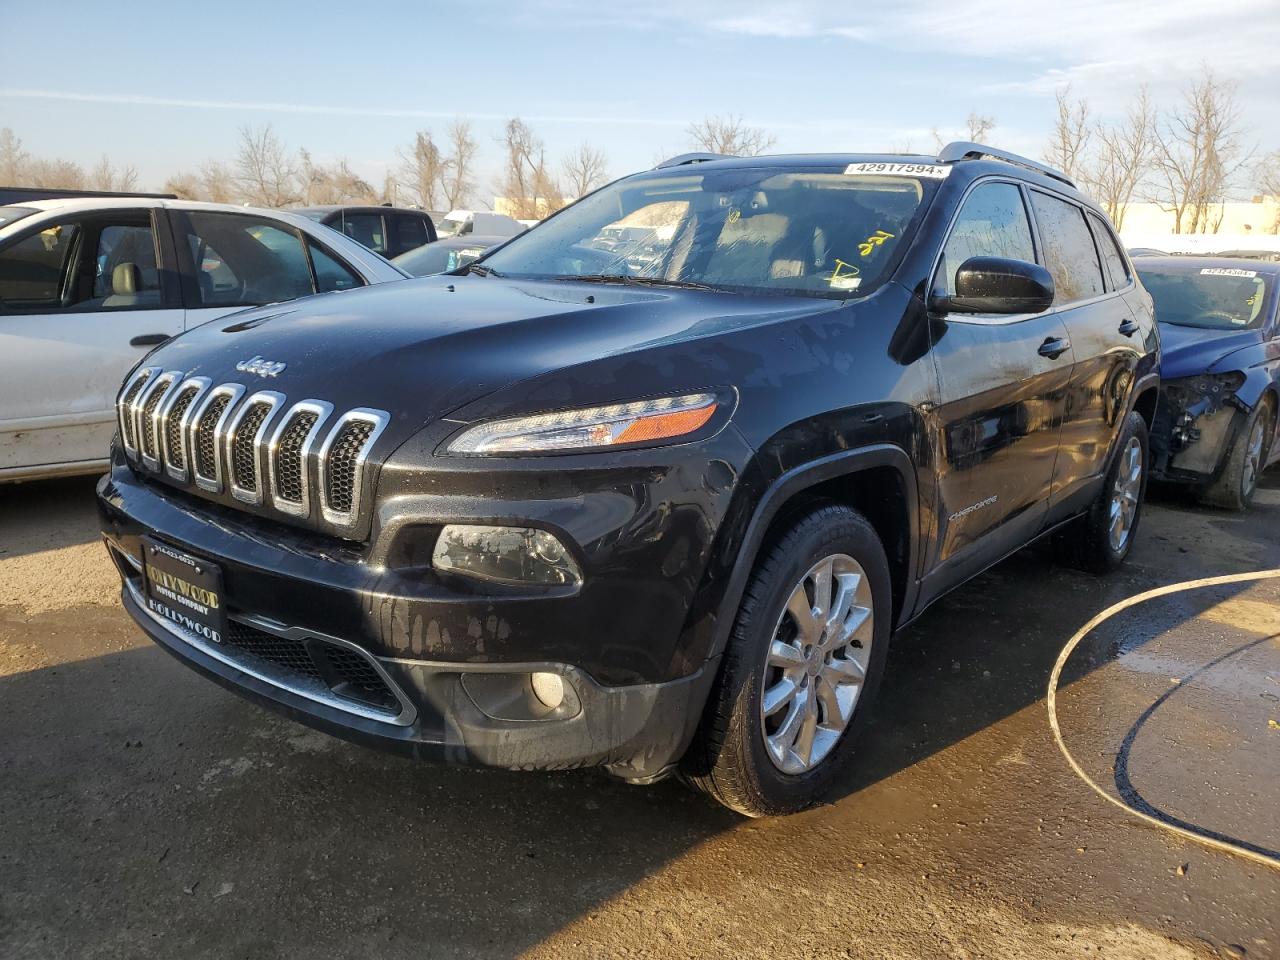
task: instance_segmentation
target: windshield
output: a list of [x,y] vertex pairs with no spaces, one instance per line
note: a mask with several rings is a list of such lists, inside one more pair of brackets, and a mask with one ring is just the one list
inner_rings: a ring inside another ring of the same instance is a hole
[[1251,328],[1261,325],[1263,307],[1269,293],[1267,277],[1247,268],[1200,267],[1192,265],[1151,265],[1139,260],[1135,265],[1145,287],[1153,298],[1157,320],[1162,323],[1209,329],[1234,330]]
[[483,266],[506,277],[703,286],[719,290],[848,298],[869,295],[885,281],[939,181],[900,173],[846,173],[846,167],[785,169],[775,165],[699,171],[688,168],[651,172],[619,181],[581,200],[483,260]]
[[22,218],[38,212],[37,208],[26,207],[13,205],[0,206],[0,227],[6,226]]
[[413,275],[419,277],[454,271],[478,259],[484,251],[484,246],[457,246],[438,241],[413,249],[393,259],[393,264]]
[[464,219],[452,219],[447,217],[436,222],[436,228],[438,237],[449,237],[459,235],[471,221]]

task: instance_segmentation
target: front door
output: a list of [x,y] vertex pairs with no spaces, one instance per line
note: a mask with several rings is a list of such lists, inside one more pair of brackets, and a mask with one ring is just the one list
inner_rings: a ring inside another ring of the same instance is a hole
[[90,469],[106,461],[115,424],[114,401],[125,374],[151,348],[183,330],[183,318],[169,248],[148,209],[122,209],[78,214],[54,221],[46,220],[12,239],[0,251],[0,450],[0,476]]
[[[932,570],[925,582],[925,602],[1035,537],[1044,524],[1051,491],[1064,408],[1074,362],[1068,332],[1060,317],[1050,314],[988,317],[954,313],[934,322],[933,354],[939,386],[934,426],[938,465],[937,535],[933,541]],[[947,241],[932,286],[937,293],[954,293],[955,272],[964,261],[974,256],[996,256],[1036,262],[1036,251],[1021,187],[1011,181],[993,180],[979,182],[966,197]]]

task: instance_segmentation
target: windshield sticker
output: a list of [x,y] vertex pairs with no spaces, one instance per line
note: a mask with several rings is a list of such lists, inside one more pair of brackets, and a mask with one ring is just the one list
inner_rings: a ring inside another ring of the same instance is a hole
[[1258,272],[1236,268],[1205,268],[1200,271],[1200,275],[1221,276],[1225,276],[1243,278],[1256,278]]
[[871,175],[902,176],[944,179],[950,175],[951,165],[915,163],[861,162],[848,164],[845,175]]
[[828,282],[830,288],[838,290],[856,290],[860,285],[861,281],[859,268],[855,265],[838,258],[835,258],[835,268]]
[[888,239],[892,239],[895,235],[883,230],[877,230],[864,242],[859,245],[859,253],[864,258],[868,257]]

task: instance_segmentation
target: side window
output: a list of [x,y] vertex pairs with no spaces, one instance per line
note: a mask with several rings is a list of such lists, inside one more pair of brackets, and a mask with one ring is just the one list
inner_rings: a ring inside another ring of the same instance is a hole
[[345,214],[342,221],[342,229],[344,233],[364,246],[382,255],[386,255],[388,250],[384,233],[383,217],[377,214],[360,214]]
[[945,295],[954,295],[956,272],[967,259],[979,256],[991,256],[1035,262],[1035,250],[1030,227],[1021,191],[1015,184],[1004,182],[990,182],[978,185],[966,199],[945,245],[936,283],[939,292]]
[[253,305],[294,299],[314,292],[312,277],[301,236],[293,230],[256,216],[193,211],[186,214],[186,245],[191,252],[195,275],[194,291],[189,284],[188,299],[203,307]]
[[105,308],[145,308],[161,306],[161,292],[153,232],[149,216],[142,221],[131,224],[105,224],[98,232],[92,292],[92,302]]
[[1098,247],[1110,280],[1110,288],[1116,290],[1127,286],[1131,278],[1124,258],[1119,250],[1113,234],[1102,219],[1095,214],[1089,213],[1088,215]]
[[1046,266],[1055,281],[1055,304],[1063,304],[1087,299],[1103,294],[1104,287],[1101,269],[1097,252],[1081,208],[1064,200],[1036,191],[1032,191],[1032,202],[1045,252]]
[[395,215],[389,217],[394,235],[393,249],[397,255],[428,243],[429,239],[426,226],[420,217],[405,215]]
[[0,250],[0,311],[12,313],[63,308],[71,296],[73,284],[71,280],[82,227],[74,222],[47,227]]
[[309,239],[308,242],[316,277],[317,292],[328,292],[355,288],[363,285],[363,281],[344,264],[326,252]]

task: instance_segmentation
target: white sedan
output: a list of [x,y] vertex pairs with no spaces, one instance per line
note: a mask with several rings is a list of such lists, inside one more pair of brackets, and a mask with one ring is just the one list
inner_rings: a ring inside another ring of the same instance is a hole
[[299,215],[218,204],[143,198],[78,198],[36,201],[0,207],[0,481],[94,472],[105,468],[115,423],[114,398],[124,375],[149,349],[178,333],[246,307],[406,278],[407,274],[344,235]]

